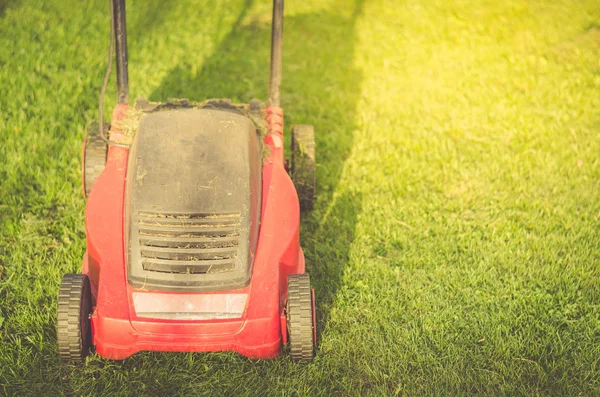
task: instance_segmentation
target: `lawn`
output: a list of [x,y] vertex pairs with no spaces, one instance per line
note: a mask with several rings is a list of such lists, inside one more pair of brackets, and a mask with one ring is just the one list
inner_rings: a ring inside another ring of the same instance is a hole
[[[596,0],[454,0],[335,0],[286,2],[283,99],[287,124],[311,123],[317,131],[318,192],[315,210],[303,217],[301,238],[318,301],[319,350],[313,363],[297,365],[286,354],[269,361],[252,361],[234,353],[196,354],[140,353],[120,363],[91,356],[84,365],[66,365],[58,360],[55,333],[57,292],[63,272],[78,272],[84,250],[84,198],[81,191],[81,147],[86,126],[94,120],[108,51],[109,1],[24,1],[0,0],[0,395],[228,395],[331,395],[335,396],[426,395],[600,395],[600,3]],[[131,96],[151,99],[228,97],[240,102],[267,95],[271,3],[265,0],[186,1],[128,0]],[[111,80],[106,103],[107,114],[115,103],[115,84]]]

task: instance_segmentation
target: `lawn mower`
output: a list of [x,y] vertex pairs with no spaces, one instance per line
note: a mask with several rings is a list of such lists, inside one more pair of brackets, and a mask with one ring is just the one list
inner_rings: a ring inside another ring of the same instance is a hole
[[[87,135],[83,151],[83,188],[87,198],[85,219],[87,249],[83,259],[82,274],[65,274],[58,296],[57,335],[59,357],[72,362],[82,361],[93,347],[100,357],[121,361],[139,351],[198,352],[235,351],[250,358],[263,359],[275,357],[287,343],[293,360],[312,360],[316,341],[314,291],[311,287],[299,241],[300,210],[312,209],[315,190],[315,147],[313,126],[301,125],[291,128],[292,155],[290,165],[284,160],[283,111],[279,105],[282,63],[283,0],[274,0],[271,45],[271,63],[268,106],[256,99],[245,105],[221,99],[198,102],[182,99],[158,103],[140,99],[129,106],[125,0],[111,0],[111,49],[106,74],[100,95],[99,122]],[[102,110],[113,54],[117,54],[117,104],[110,124],[103,123]]]

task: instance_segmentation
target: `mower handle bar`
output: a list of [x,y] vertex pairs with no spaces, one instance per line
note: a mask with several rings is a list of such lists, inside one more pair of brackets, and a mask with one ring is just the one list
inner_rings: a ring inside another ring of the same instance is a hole
[[[127,104],[129,100],[128,77],[128,60],[127,41],[125,0],[111,0],[112,28],[112,33],[116,46],[117,86],[117,99],[119,104]],[[280,91],[282,70],[283,32],[283,0],[273,0],[272,34],[271,39],[271,65],[269,85],[269,106],[280,107]]]

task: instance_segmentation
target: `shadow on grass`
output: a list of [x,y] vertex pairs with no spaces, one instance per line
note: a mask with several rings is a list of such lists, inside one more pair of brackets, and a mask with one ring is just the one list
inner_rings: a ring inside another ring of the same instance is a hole
[[0,0],[0,17],[2,17],[5,15],[6,9],[8,5],[8,0]]
[[11,7],[15,7],[19,5],[21,2],[21,0],[0,0],[0,18],[4,17],[7,9]]
[[[143,2],[134,4],[131,10],[127,9],[127,15],[128,45],[131,52],[138,48],[142,47],[144,42],[150,37],[167,33],[176,35],[178,31],[171,31],[172,27],[165,26],[172,17],[177,18],[182,11],[181,8],[185,7],[186,14],[190,20],[198,19],[202,20],[205,16],[201,15],[208,10],[198,7],[194,8],[175,0],[144,0]],[[243,0],[242,10],[237,19],[235,26],[239,25],[240,21],[245,17],[252,4],[253,0]],[[221,12],[215,20],[210,22],[218,27],[216,30],[221,31],[220,27],[225,23],[225,15]],[[231,0],[221,2],[220,7],[235,7],[232,3],[236,4],[240,1]],[[180,29],[187,29],[187,26],[181,26]]]

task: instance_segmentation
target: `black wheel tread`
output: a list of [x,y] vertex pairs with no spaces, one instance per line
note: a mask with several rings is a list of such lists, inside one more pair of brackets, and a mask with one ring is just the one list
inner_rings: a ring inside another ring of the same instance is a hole
[[[89,194],[94,183],[105,167],[108,148],[106,143],[100,138],[98,130],[98,123],[93,123],[88,130],[88,135],[86,139],[84,155],[84,180],[86,196]],[[107,125],[105,125],[105,130],[108,130]]]
[[91,337],[89,323],[89,315],[91,311],[91,294],[89,281],[87,276],[83,274],[66,274],[63,278],[59,292],[57,322],[57,338],[59,355],[62,359],[73,362],[80,362],[86,357],[89,351],[91,341]]
[[291,175],[298,194],[301,210],[312,210],[314,205],[316,178],[315,148],[314,127],[311,125],[297,125],[292,128],[292,160]]
[[288,277],[288,293],[287,316],[291,355],[292,360],[305,361],[313,359],[314,348],[312,314],[312,295],[310,285],[310,279],[308,274],[293,274]]

